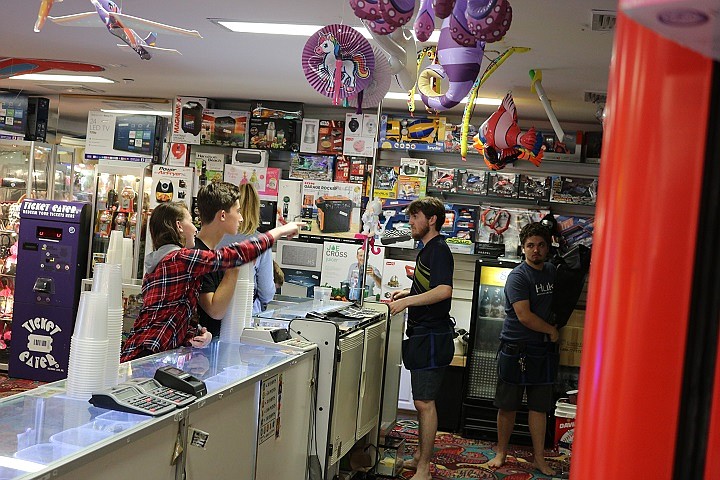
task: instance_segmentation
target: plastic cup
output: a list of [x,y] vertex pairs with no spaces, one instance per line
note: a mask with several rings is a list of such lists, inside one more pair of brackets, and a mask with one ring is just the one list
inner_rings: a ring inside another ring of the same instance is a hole
[[332,288],[330,287],[324,287],[314,286],[314,299],[322,302],[329,301],[331,296]]
[[72,445],[56,443],[40,443],[19,451],[14,454],[14,457],[19,459],[26,460],[42,464],[46,464],[51,463],[64,457],[72,454],[81,449],[82,447]]
[[73,333],[73,336],[79,339],[84,339],[107,340],[107,321],[108,295],[104,293],[86,291],[81,293],[77,316]]
[[62,431],[49,437],[50,443],[55,443],[64,444],[82,447],[88,446],[111,436],[112,432],[97,430],[92,429],[92,424],[89,424]]
[[123,412],[114,411],[110,411],[97,416],[92,424],[94,429],[113,433],[117,433],[131,428],[139,423],[149,419],[151,417]]

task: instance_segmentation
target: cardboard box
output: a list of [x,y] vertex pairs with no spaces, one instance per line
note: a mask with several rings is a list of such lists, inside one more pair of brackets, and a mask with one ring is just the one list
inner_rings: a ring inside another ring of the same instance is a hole
[[306,153],[317,153],[319,141],[318,139],[319,125],[320,119],[314,119],[304,118],[302,121],[302,129],[300,139],[300,146],[299,151]]
[[319,120],[317,153],[321,154],[338,155],[343,153],[343,142],[345,126],[345,122],[336,120]]
[[456,190],[456,173],[455,169],[430,166],[428,176],[427,189],[431,191],[443,191],[448,192]]
[[583,334],[584,328],[580,327],[566,326],[560,329],[559,349],[560,359],[560,365],[564,366],[579,367],[581,362],[581,356],[583,341]]
[[334,157],[329,155],[319,155],[296,153],[291,153],[289,176],[290,179],[304,180],[309,180],[332,181],[333,177],[333,173]]
[[487,194],[491,196],[495,196],[509,198],[518,198],[518,174],[511,174],[491,172],[492,173],[488,173],[488,183]]
[[550,177],[520,174],[519,179],[519,198],[524,199],[546,201],[549,199],[551,182]]
[[281,102],[257,101],[252,104],[250,124],[250,135],[249,148],[291,150],[292,145],[297,143],[297,133],[301,128],[300,124],[303,116],[303,104],[294,102]]
[[399,167],[395,166],[376,166],[376,174],[373,197],[382,198],[397,199],[398,187]]
[[381,115],[380,122],[379,149],[402,149],[422,151],[433,151],[440,152],[444,151],[443,140],[445,136],[445,117],[399,116]]
[[455,189],[456,193],[472,194],[483,195],[487,194],[487,172],[482,170],[461,168],[457,170],[457,183]]
[[249,112],[245,111],[217,110],[207,110],[203,110],[201,131],[200,132],[200,143],[207,145],[229,146],[246,148],[248,144],[248,134]]
[[595,205],[597,194],[597,179],[593,178],[583,177],[553,176],[550,198],[550,202],[584,205]]

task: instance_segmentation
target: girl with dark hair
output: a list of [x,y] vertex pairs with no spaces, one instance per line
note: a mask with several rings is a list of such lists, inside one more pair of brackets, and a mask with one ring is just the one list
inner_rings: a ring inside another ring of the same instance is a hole
[[145,256],[145,273],[142,286],[143,305],[122,351],[121,360],[126,361],[183,346],[205,347],[213,336],[202,327],[199,332],[197,325],[191,325],[191,320],[196,310],[202,276],[210,272],[236,267],[256,258],[282,236],[294,237],[298,232],[298,225],[293,222],[265,233],[214,251],[198,250],[194,248],[196,229],[186,205],[181,202],[169,202],[158,205],[151,214],[149,224],[154,250]]

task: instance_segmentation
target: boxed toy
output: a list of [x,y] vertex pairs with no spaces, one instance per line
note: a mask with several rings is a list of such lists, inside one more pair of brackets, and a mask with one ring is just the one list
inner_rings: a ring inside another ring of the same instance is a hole
[[335,171],[333,180],[337,182],[352,183],[363,183],[367,161],[367,157],[353,157],[338,155],[335,160]]
[[487,194],[487,172],[482,170],[474,169],[461,168],[456,170],[457,174],[457,184],[455,190],[458,193],[483,195]]
[[419,177],[427,177],[428,168],[428,164],[427,159],[421,158],[415,158],[405,157],[400,159],[400,175]]
[[521,174],[519,177],[519,193],[518,198],[525,199],[545,201],[549,200],[551,182],[550,177],[544,176],[538,176]]
[[456,172],[453,168],[444,168],[432,166],[428,168],[429,176],[427,186],[428,191],[429,190],[451,192],[456,188],[455,176]]
[[573,162],[580,162],[582,149],[583,135],[581,131],[577,131],[572,134],[565,132],[565,137],[563,142],[559,141],[556,135],[551,131],[538,132],[543,137],[543,144],[545,148],[543,158],[545,160]]
[[481,204],[479,208],[480,213],[478,222],[476,239],[478,243],[475,252],[485,256],[494,257],[519,258],[521,252],[520,248],[519,232],[526,224],[539,221],[550,212],[549,209],[531,209],[515,207],[495,206],[488,204]]
[[248,142],[248,134],[249,112],[243,111],[219,110],[214,110],[204,109],[202,116],[202,125],[200,133],[200,143],[204,144],[247,148]]
[[396,291],[412,288],[412,278],[415,267],[415,261],[391,260],[385,260],[383,270],[382,281],[382,285],[380,297],[380,301],[386,303],[390,303],[392,294]]
[[399,167],[387,166],[377,166],[375,172],[375,180],[374,189],[372,197],[385,198],[389,198],[393,199],[397,198],[398,190],[398,183]]
[[441,233],[446,236],[446,242],[452,252],[457,253],[470,254],[474,253],[475,232],[477,227],[478,207],[453,204],[446,204],[445,221],[441,229]]
[[337,155],[342,154],[343,150],[343,146],[345,122],[341,120],[320,120],[319,123],[317,153]]
[[333,175],[333,171],[334,157],[327,155],[317,155],[298,153],[292,152],[291,157],[289,171],[289,179],[332,181]]
[[594,217],[574,216],[567,216],[555,215],[559,232],[562,238],[562,247],[569,248],[579,243],[588,247],[592,247],[592,237],[594,229]]
[[300,121],[303,115],[303,103],[257,101],[252,104],[250,123],[250,137],[249,144],[250,148],[287,150],[291,150],[292,145],[297,143],[296,132],[300,130]]
[[488,195],[509,198],[518,198],[518,175],[505,173],[490,172],[488,175]]
[[400,175],[398,178],[398,182],[397,199],[404,199],[413,200],[422,197],[426,195],[427,178],[414,176]]
[[[457,124],[445,123],[445,135],[443,139],[444,149],[445,152],[457,153],[461,153],[461,132],[462,124]],[[477,128],[473,125],[469,125],[468,138],[467,136],[468,148],[468,154],[480,154],[472,145],[474,137],[478,133]]]
[[[411,201],[409,200],[385,199],[383,202],[381,223],[383,230],[381,237],[381,244],[399,248],[406,248],[415,249],[415,242],[412,238],[397,242],[396,240],[398,233],[405,233],[409,234],[410,230],[409,223],[409,217],[407,213],[407,208]],[[392,239],[387,241],[383,240],[385,237]]]
[[560,176],[552,176],[552,185],[550,197],[550,202],[575,204],[584,205],[595,205],[597,190],[597,179],[593,178]]
[[400,149],[443,152],[444,148],[443,141],[445,137],[445,117],[426,117],[418,116],[414,117],[381,115],[380,126],[379,147],[385,149]]

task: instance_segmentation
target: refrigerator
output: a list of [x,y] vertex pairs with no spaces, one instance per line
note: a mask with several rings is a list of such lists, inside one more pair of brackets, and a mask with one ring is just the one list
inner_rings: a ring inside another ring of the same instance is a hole
[[[472,308],[467,355],[467,361],[463,381],[463,395],[461,419],[461,427],[462,435],[467,438],[480,438],[497,442],[497,409],[493,404],[497,381],[497,368],[496,357],[499,346],[499,338],[505,316],[504,310],[505,306],[504,286],[510,272],[517,266],[519,261],[480,258],[476,259]],[[523,398],[523,408],[517,412],[515,427],[510,443],[514,445],[530,445],[531,441],[528,425],[528,415]]]

